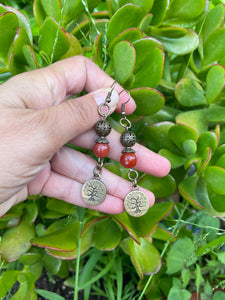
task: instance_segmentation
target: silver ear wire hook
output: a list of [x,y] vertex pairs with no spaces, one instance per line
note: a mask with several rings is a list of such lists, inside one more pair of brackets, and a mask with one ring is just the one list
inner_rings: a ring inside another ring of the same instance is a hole
[[129,96],[128,100],[126,102],[122,103],[121,109],[121,113],[122,115],[126,115],[125,109],[125,105],[129,102],[131,98],[130,93],[128,90],[123,89],[119,94],[120,95],[124,92],[126,92]]

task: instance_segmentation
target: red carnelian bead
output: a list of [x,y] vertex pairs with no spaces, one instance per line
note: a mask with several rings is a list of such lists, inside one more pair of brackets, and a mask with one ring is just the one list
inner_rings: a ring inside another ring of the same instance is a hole
[[100,158],[103,158],[107,156],[110,150],[110,148],[109,144],[105,143],[96,143],[94,146],[93,151],[95,155],[96,156]]
[[122,154],[120,159],[120,163],[121,163],[123,167],[128,168],[132,168],[136,165],[137,159],[136,155],[134,154],[136,153],[128,153],[126,152]]

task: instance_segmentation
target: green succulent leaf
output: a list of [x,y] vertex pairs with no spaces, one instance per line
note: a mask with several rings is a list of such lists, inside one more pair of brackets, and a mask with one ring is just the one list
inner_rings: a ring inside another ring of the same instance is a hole
[[170,5],[166,17],[168,19],[178,18],[183,19],[192,19],[200,15],[203,11],[205,6],[206,0],[198,0],[200,1],[191,0],[187,1],[183,0],[174,0]]
[[209,197],[211,205],[212,205],[213,209],[216,209],[214,210],[220,213],[223,213],[224,215],[225,210],[225,206],[224,195],[222,195],[215,193],[213,189],[208,186],[207,190],[208,192]]
[[39,25],[42,25],[45,19],[50,16],[54,18],[57,22],[60,20],[61,16],[61,1],[59,0],[51,0],[47,1],[41,0],[35,0],[34,5],[34,13],[36,20]]
[[162,49],[160,48],[155,48],[149,55],[145,62],[145,63],[135,74],[135,81],[133,87],[134,88],[143,87],[147,87],[156,88],[158,85],[162,77],[164,64],[164,53]]
[[161,149],[159,152],[159,154],[163,156],[169,160],[171,164],[171,168],[174,169],[179,167],[183,165],[186,161],[187,160],[186,157],[185,157],[178,155],[177,155],[169,150],[165,149]]
[[134,99],[136,103],[137,107],[136,106],[135,114],[142,116],[146,116],[151,115],[157,112],[163,107],[165,100],[164,96],[158,91],[154,89],[149,88],[145,87],[147,88],[139,88],[130,90],[131,95]]
[[214,65],[216,66],[211,67],[208,73],[207,72],[206,85],[206,101],[209,103],[215,102],[217,98],[218,98],[224,87],[225,81],[225,69],[223,66],[219,65]]
[[157,227],[156,231],[153,233],[152,238],[154,239],[158,239],[160,240],[173,242],[177,239],[176,238],[171,232],[167,231],[164,229],[160,227]]
[[207,110],[207,114],[206,116],[208,120],[208,121],[213,122],[220,122],[225,120],[225,107],[223,106],[222,106],[215,104],[211,104]]
[[148,14],[144,17],[139,26],[139,27],[141,30],[141,31],[145,32],[148,28],[152,20],[153,16],[151,13],[149,14]]
[[156,25],[162,22],[165,17],[166,14],[169,7],[169,0],[162,0],[160,1],[154,1],[153,7],[152,7],[151,11],[153,15],[153,18],[151,22],[151,25]]
[[176,188],[176,183],[174,179],[171,175],[167,175],[167,176],[161,178],[155,177],[151,175],[146,175],[144,178],[139,181],[140,186],[141,186],[150,190],[153,192],[156,198],[166,197],[170,195],[175,192]]
[[151,9],[153,5],[154,0],[119,0],[120,6],[122,6],[126,4],[131,3],[142,8],[144,14],[147,14]]
[[134,48],[130,42],[126,41],[122,41],[118,43],[117,43],[115,47],[113,49],[113,67],[115,74],[115,79],[121,84],[122,84],[128,80],[132,73],[134,68],[136,57],[135,49]]
[[[196,191],[196,197],[201,206],[202,206],[207,213],[213,216],[222,217],[224,217],[225,216],[225,212],[224,211],[222,212],[218,211],[213,207],[208,191],[208,186],[212,189],[210,185],[208,184],[207,186],[207,183],[205,179],[201,177],[200,177],[198,181],[197,180]],[[217,168],[219,168],[218,166]]]
[[207,131],[208,127],[208,121],[206,117],[207,113],[207,110],[203,109],[195,109],[197,110],[192,110],[184,112],[177,114],[176,119],[176,123],[181,124],[183,124],[192,128],[197,132],[198,136],[204,132]]
[[146,63],[151,55],[152,50],[153,51],[157,48],[159,48],[163,50],[163,45],[158,41],[154,39],[149,37],[145,37],[145,38],[140,39],[133,42],[133,45],[135,49],[136,53],[136,62],[134,70],[135,73],[143,67]]
[[10,47],[12,44],[18,28],[19,24],[17,16],[12,12],[4,12],[6,13],[0,15],[0,38],[1,42],[0,53],[0,58],[5,65],[8,65],[8,59],[10,51]]
[[205,179],[210,186],[213,190],[214,192],[218,194],[223,195],[225,194],[225,184],[224,186],[225,178],[225,169],[222,168],[217,166],[211,166],[207,168],[205,172]]
[[213,31],[207,39],[204,45],[204,57],[203,64],[206,66],[210,64],[219,62],[225,55],[224,45],[225,43],[225,27]]
[[26,205],[25,211],[18,226],[7,229],[2,238],[0,246],[0,253],[2,257],[5,261],[10,262],[17,260],[22,254],[28,251],[31,246],[30,240],[35,236],[35,231],[33,223],[37,216],[37,207],[35,203],[31,203]]
[[116,225],[115,221],[110,218],[106,218],[96,223],[95,236],[95,247],[99,250],[103,251],[107,251],[115,249],[118,245],[121,239],[121,231],[117,224]]
[[[178,148],[182,151],[188,155],[191,154],[195,153],[196,149],[196,145],[195,143],[197,140],[197,132],[192,128],[188,126],[184,125],[177,124],[175,125],[169,129],[168,134],[169,137]],[[193,147],[194,145],[194,149]]]
[[158,40],[164,45],[166,51],[178,55],[184,55],[192,52],[198,47],[199,43],[199,38],[197,34],[193,30],[176,27],[160,28],[153,27],[151,31],[151,35]]
[[130,252],[131,260],[136,270],[140,277],[141,278],[143,279],[143,275],[149,275],[157,273],[161,267],[161,258],[159,253],[157,249],[153,246],[151,242],[144,238],[141,238],[141,244],[139,245],[132,240],[134,239],[129,239],[128,244],[129,250]]
[[113,49],[116,44],[122,41],[127,41],[131,43],[135,41],[143,38],[143,34],[140,29],[136,28],[129,28],[122,32],[111,41],[108,48],[109,52],[112,52]]
[[109,43],[117,36],[122,32],[126,30],[126,29],[138,27],[139,24],[144,16],[141,8],[132,4],[127,4],[122,7],[116,11],[116,12],[112,17],[108,25],[107,36]]
[[195,193],[196,187],[198,180],[198,176],[196,175],[194,175],[190,177],[186,177],[179,185],[178,189],[183,198],[187,201],[194,207],[198,209],[203,209],[203,208],[198,202],[198,200]]
[[213,152],[217,149],[218,143],[218,141],[215,133],[211,132],[205,132],[203,133],[202,133],[197,142],[197,145],[198,153],[202,154],[204,151],[206,147],[210,147]]
[[158,223],[171,212],[174,206],[175,205],[171,202],[163,202],[159,203],[156,203],[150,208],[146,214],[138,218],[133,217],[129,215],[128,217],[131,225],[133,229],[137,235],[142,237],[151,236],[156,229]]
[[39,40],[39,51],[42,51],[47,54],[50,61],[51,62],[52,62],[61,58],[69,49],[70,45],[67,37],[65,33],[61,27],[56,22],[52,17],[47,17],[49,18],[46,18],[41,29],[41,32]]
[[204,43],[210,35],[214,31],[220,27],[223,21],[224,17],[225,9],[223,4],[222,3],[217,5],[208,12],[203,25],[201,33]]
[[179,81],[177,85],[176,84],[175,93],[176,97],[180,104],[186,107],[191,107],[201,105],[203,105],[207,103],[202,88],[197,81],[194,81],[188,78],[184,78]]
[[4,272],[3,272],[0,277],[0,287],[1,285],[0,293],[0,297],[3,298],[11,289],[16,282],[17,281],[17,277],[20,273],[20,271],[14,270],[8,270]]

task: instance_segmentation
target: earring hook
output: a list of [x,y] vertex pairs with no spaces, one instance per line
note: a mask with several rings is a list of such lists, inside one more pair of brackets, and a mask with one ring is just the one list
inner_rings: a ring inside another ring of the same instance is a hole
[[122,115],[126,115],[125,109],[125,105],[129,102],[131,98],[130,93],[128,90],[123,89],[119,94],[120,95],[124,92],[126,92],[129,96],[128,100],[126,102],[122,103],[121,110]]

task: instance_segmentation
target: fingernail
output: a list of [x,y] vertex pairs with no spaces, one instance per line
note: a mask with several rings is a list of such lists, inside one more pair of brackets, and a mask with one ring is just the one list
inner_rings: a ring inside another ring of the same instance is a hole
[[[108,89],[102,89],[95,92],[94,93],[94,98],[97,104],[98,105],[105,103],[106,99],[106,98],[108,94],[111,90],[110,88]],[[116,108],[119,101],[119,96],[116,90],[113,90],[110,97],[111,101],[107,104],[110,106],[111,111],[114,111]]]

